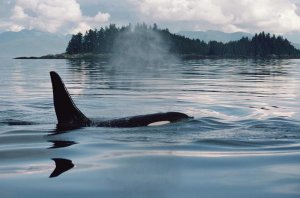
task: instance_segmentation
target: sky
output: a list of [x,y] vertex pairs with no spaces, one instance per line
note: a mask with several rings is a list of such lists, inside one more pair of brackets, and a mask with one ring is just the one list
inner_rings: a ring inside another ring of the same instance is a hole
[[54,33],[67,34],[81,32],[91,28],[98,28],[113,23],[119,26],[144,22],[148,24],[157,23],[160,28],[169,28],[171,32],[185,31],[190,30],[196,31],[213,30],[217,30],[227,32],[235,32],[240,31],[252,33],[263,31],[279,34],[300,33],[300,0],[108,0],[4,0],[0,0],[0,32],[7,31],[20,31],[24,29],[32,29]]

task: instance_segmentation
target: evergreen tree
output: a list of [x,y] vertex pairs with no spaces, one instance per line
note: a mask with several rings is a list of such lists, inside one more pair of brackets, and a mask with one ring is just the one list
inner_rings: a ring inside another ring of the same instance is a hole
[[68,45],[66,51],[68,54],[75,54],[82,53],[82,34],[80,33],[77,34],[72,36],[71,40],[70,40]]
[[68,54],[91,53],[112,53],[114,49],[114,44],[117,39],[122,42],[122,38],[126,42],[124,37],[122,35],[126,34],[126,38],[130,38],[130,42],[139,42],[142,50],[148,51],[151,47],[151,43],[155,43],[157,38],[154,34],[158,36],[168,48],[169,53],[182,54],[191,54],[207,56],[214,55],[212,56],[229,57],[266,57],[275,55],[282,56],[300,56],[300,51],[294,48],[289,41],[281,36],[269,35],[271,34],[263,32],[254,35],[251,39],[244,37],[237,41],[231,41],[227,43],[212,41],[206,43],[197,39],[190,39],[180,35],[170,33],[169,29],[159,29],[156,23],[149,27],[144,23],[132,27],[131,24],[119,28],[114,24],[110,24],[108,27],[86,31],[84,35],[80,33],[73,35],[67,47],[66,52]]

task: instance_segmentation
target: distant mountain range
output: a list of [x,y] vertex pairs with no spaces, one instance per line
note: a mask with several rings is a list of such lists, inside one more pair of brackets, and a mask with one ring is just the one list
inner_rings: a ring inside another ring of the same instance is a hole
[[64,52],[69,41],[72,35],[66,35],[68,36],[62,35],[54,34],[32,30],[23,30],[19,32],[6,32],[0,33],[0,57],[6,57],[29,56],[39,56],[47,54],[53,54],[60,53]]
[[[252,38],[254,35],[249,33],[243,32],[225,33],[225,32],[210,30],[206,31],[181,31],[177,33],[180,35],[182,35],[189,38],[202,40],[206,42],[213,41],[213,40],[216,41],[225,43],[231,41],[238,40],[244,37]],[[287,40],[291,41],[295,48],[300,49],[300,34],[298,33],[289,33],[284,35],[283,36],[283,37],[289,39]]]
[[206,31],[181,31],[177,33],[186,37],[194,39],[198,39],[202,40],[206,42],[213,41],[213,40],[216,41],[225,43],[227,42],[241,39],[243,37],[249,37],[249,38],[253,37],[253,35],[249,33],[241,32],[227,33],[219,31],[210,30]]
[[296,43],[291,42],[293,43],[292,44],[295,48],[300,50],[300,44]]

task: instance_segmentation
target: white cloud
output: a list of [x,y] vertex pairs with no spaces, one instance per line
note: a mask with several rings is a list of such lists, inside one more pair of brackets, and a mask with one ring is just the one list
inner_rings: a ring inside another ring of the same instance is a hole
[[107,23],[110,17],[109,13],[103,13],[99,12],[93,17],[83,15],[79,4],[74,0],[17,0],[12,10],[12,14],[10,18],[10,22],[5,24],[0,25],[2,27],[6,27],[6,29],[14,31],[18,31],[25,28],[28,29],[36,29],[49,32],[74,33],[80,31],[84,31],[88,29],[98,27],[102,25]]
[[[2,0],[0,8],[0,31],[10,30],[13,31],[18,31],[22,29],[36,29],[49,32],[72,33],[101,26],[106,25],[112,20],[116,23],[122,24],[139,22],[156,23],[163,27],[169,27],[171,31],[188,30],[201,30],[214,29],[228,32],[239,31],[257,32],[262,30],[275,33],[300,32],[300,0],[113,0],[107,1],[85,0]],[[106,12],[96,13],[98,7]],[[108,13],[113,14],[112,19]],[[85,14],[81,10],[83,9]]]
[[199,25],[194,25],[194,29],[201,27],[213,27],[221,30],[230,32],[235,31],[263,31],[261,30],[270,31],[276,33],[285,33],[291,31],[300,31],[300,17],[298,14],[297,7],[294,1],[286,0],[128,0],[143,14],[155,21],[172,22],[181,21]]

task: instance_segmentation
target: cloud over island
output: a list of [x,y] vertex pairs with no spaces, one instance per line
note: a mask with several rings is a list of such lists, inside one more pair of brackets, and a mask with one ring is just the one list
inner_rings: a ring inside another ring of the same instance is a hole
[[19,31],[23,29],[35,29],[43,31],[61,33],[73,33],[91,28],[99,27],[111,23],[122,25],[139,22],[156,23],[163,27],[169,27],[171,31],[188,30],[206,30],[210,29],[231,32],[239,31],[252,32],[266,31],[274,33],[279,33],[300,32],[300,4],[299,0],[112,0],[108,1],[86,0],[5,0],[0,3],[0,31]]
[[284,33],[292,31],[300,31],[300,25],[299,4],[289,0],[129,0],[145,15],[146,15],[155,21],[166,21],[170,22],[175,21],[183,21],[186,23],[193,23],[195,28],[202,29],[202,27],[208,27],[221,30],[228,32],[241,31],[249,32],[266,30],[277,33]]

